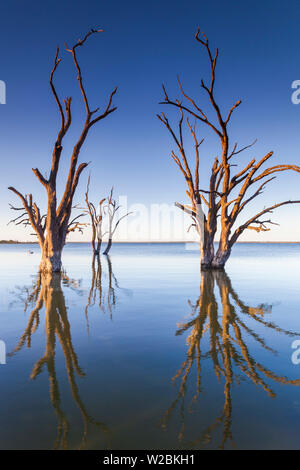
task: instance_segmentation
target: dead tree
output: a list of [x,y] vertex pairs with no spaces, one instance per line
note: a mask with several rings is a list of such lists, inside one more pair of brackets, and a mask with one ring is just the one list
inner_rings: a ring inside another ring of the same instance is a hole
[[[71,326],[68,316],[68,310],[62,285],[71,288],[80,293],[78,289],[79,282],[70,278],[64,273],[39,272],[36,282],[31,290],[25,289],[28,295],[24,300],[26,309],[29,304],[36,303],[30,314],[27,326],[17,345],[9,356],[17,354],[24,346],[31,347],[32,337],[39,327],[41,318],[45,321],[45,353],[35,364],[30,376],[32,380],[36,379],[45,368],[49,377],[49,390],[51,403],[57,417],[57,438],[53,449],[68,449],[68,436],[70,429],[70,424],[66,413],[62,407],[62,394],[60,389],[59,378],[56,371],[56,347],[59,342],[65,359],[66,373],[70,387],[71,395],[82,416],[83,424],[82,436],[79,449],[86,448],[89,426],[94,425],[103,435],[108,445],[110,441],[110,432],[106,424],[93,418],[88,411],[80,395],[80,391],[76,379],[76,375],[82,378],[86,376],[79,364],[79,360],[74,348],[71,332]],[[45,310],[41,316],[43,309]]]
[[59,56],[59,48],[57,48],[53,68],[50,75],[50,86],[60,114],[61,123],[54,146],[52,156],[52,162],[49,177],[43,176],[39,169],[34,168],[33,172],[45,189],[47,193],[48,204],[46,218],[42,220],[39,207],[33,201],[32,194],[24,195],[13,187],[8,187],[20,198],[26,214],[41,247],[42,257],[40,269],[44,271],[56,272],[61,270],[61,257],[67,234],[76,220],[70,221],[73,199],[82,171],[87,167],[88,163],[77,164],[81,149],[92,127],[117,109],[112,106],[112,99],[116,92],[116,88],[111,92],[106,108],[99,114],[99,108],[91,109],[87,96],[77,55],[78,48],[84,45],[87,39],[92,35],[103,31],[92,29],[70,49],[66,50],[71,53],[77,74],[77,78],[86,113],[84,124],[79,137],[73,148],[68,175],[63,196],[58,205],[56,184],[60,161],[63,148],[63,140],[69,129],[72,121],[71,106],[71,97],[66,98],[62,103],[58,95],[53,81],[54,75],[61,60]]
[[[205,50],[208,56],[210,67],[210,81],[209,86],[201,79],[201,86],[208,98],[216,120],[211,120],[206,112],[197,104],[196,100],[186,93],[179,78],[177,78],[181,94],[180,99],[170,99],[164,86],[164,101],[159,104],[170,105],[179,111],[178,131],[174,129],[165,114],[161,113],[158,117],[170,133],[175,143],[177,151],[171,151],[171,156],[183,174],[188,186],[187,194],[190,200],[190,205],[175,203],[178,207],[190,214],[197,231],[201,236],[201,268],[214,269],[223,268],[231,253],[232,247],[246,229],[251,229],[259,232],[270,230],[269,225],[275,223],[264,216],[273,212],[273,210],[284,205],[300,203],[300,201],[290,200],[274,204],[263,209],[239,225],[238,218],[246,206],[263,192],[266,185],[276,178],[275,174],[288,170],[300,172],[300,167],[295,165],[280,164],[261,170],[262,166],[272,157],[273,152],[268,153],[257,161],[253,158],[245,167],[235,173],[232,169],[232,159],[249,148],[255,143],[239,148],[236,142],[232,147],[229,138],[228,127],[233,113],[241,105],[241,100],[237,101],[228,112],[223,113],[215,97],[215,78],[218,55],[218,48],[214,54],[205,35],[201,38],[199,29],[194,37]],[[208,187],[204,189],[200,188],[199,179],[199,169],[200,161],[199,148],[203,141],[198,137],[196,129],[196,122],[206,125],[214,132],[221,144],[221,158],[216,157],[213,162]],[[194,145],[196,166],[192,172],[189,162],[183,135],[185,121]],[[214,244],[217,228],[220,228],[220,238],[217,251],[215,252]],[[258,182],[258,186],[250,196],[248,190],[252,188]],[[195,118],[195,123],[191,124],[189,118]]]
[[117,201],[113,198],[113,189],[112,187],[110,194],[107,199],[108,200],[107,204],[104,208],[105,214],[108,218],[108,239],[107,246],[104,252],[104,255],[108,255],[112,245],[112,240],[118,226],[121,221],[125,218],[133,212],[130,212],[127,213],[121,217],[115,223],[115,218],[117,211],[122,207],[117,205]]
[[103,211],[103,203],[105,202],[106,198],[101,199],[99,202],[99,206],[98,213],[95,206],[89,199],[89,193],[90,177],[88,178],[87,189],[85,195],[85,200],[87,208],[87,212],[90,216],[92,231],[92,247],[94,256],[99,256],[100,252],[103,236],[104,235],[102,230],[103,216],[104,216]]
[[[222,438],[218,448],[225,448],[226,444],[234,442],[232,429],[234,416],[233,409],[234,401],[232,392],[235,386],[239,384],[241,380],[245,380],[261,388],[272,398],[276,396],[273,385],[277,384],[300,387],[300,379],[292,379],[278,374],[263,363],[255,355],[254,343],[267,353],[275,356],[278,352],[270,346],[264,336],[270,340],[272,332],[292,338],[297,337],[299,332],[284,329],[272,321],[272,305],[262,303],[256,307],[248,306],[240,297],[238,293],[233,287],[230,279],[225,271],[203,271],[201,275],[200,294],[195,303],[188,302],[191,312],[190,318],[179,324],[175,336],[185,335],[187,347],[184,361],[172,380],[173,385],[179,381],[178,393],[159,424],[166,429],[173,414],[179,409],[181,420],[181,426],[179,436],[181,447],[192,449],[202,447],[204,443],[209,443],[214,439]],[[200,401],[208,389],[203,370],[214,372],[221,388],[224,389],[224,404],[213,423],[207,427],[194,439],[186,442],[184,438],[184,432],[187,424],[185,418],[188,409],[190,414],[198,401],[200,409],[205,405]],[[191,401],[187,402],[190,395]],[[220,427],[222,432],[217,432]]]

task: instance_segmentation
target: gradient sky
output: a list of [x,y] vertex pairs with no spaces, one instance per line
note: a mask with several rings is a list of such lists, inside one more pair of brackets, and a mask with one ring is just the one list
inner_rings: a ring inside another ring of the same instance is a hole
[[[284,2],[278,0],[246,1],[221,0],[212,2],[188,0],[136,1],[31,1],[10,1],[1,3],[1,66],[0,79],[7,83],[7,105],[0,105],[1,134],[0,145],[2,164],[0,177],[1,215],[0,239],[33,239],[26,230],[6,225],[12,215],[7,203],[16,201],[15,196],[6,189],[10,184],[25,193],[31,192],[42,207],[45,200],[44,190],[31,171],[36,165],[43,173],[49,170],[51,152],[59,123],[57,109],[49,89],[49,72],[52,66],[56,46],[60,44],[62,60],[56,78],[56,85],[61,97],[71,95],[73,99],[73,127],[65,142],[61,169],[67,170],[72,144],[77,135],[84,115],[71,56],[64,49],[64,43],[72,44],[92,27],[103,27],[106,33],[91,38],[78,52],[91,107],[104,106],[109,93],[116,84],[119,88],[114,101],[119,109],[92,130],[80,157],[80,161],[91,161],[92,182],[91,197],[95,201],[107,193],[113,183],[117,194],[127,195],[129,204],[159,204],[185,200],[185,182],[170,158],[170,151],[173,145],[168,134],[156,117],[163,107],[158,104],[162,97],[161,84],[165,84],[171,97],[179,96],[175,77],[179,73],[186,90],[208,109],[208,103],[200,88],[200,79],[208,74],[207,58],[193,37],[199,24],[209,38],[212,46],[219,46],[220,52],[216,85],[216,96],[223,109],[229,108],[239,98],[243,103],[232,119],[230,130],[231,143],[238,141],[242,147],[257,138],[258,142],[251,152],[243,154],[238,161],[245,164],[251,156],[261,157],[270,150],[274,150],[273,163],[300,163],[300,106],[291,103],[292,82],[300,78],[299,30],[300,0]],[[300,241],[300,206],[280,208],[272,218],[281,224],[270,232],[258,235],[250,230],[243,240],[275,240]],[[287,199],[300,199],[300,174],[281,174],[249,209],[245,217],[267,205]],[[201,181],[204,188],[209,165],[220,150],[213,134],[205,128],[198,128],[206,140],[201,149]],[[85,171],[74,202],[83,200],[88,171]],[[174,117],[174,112],[164,107],[164,111]],[[74,237],[82,241],[87,235]]]

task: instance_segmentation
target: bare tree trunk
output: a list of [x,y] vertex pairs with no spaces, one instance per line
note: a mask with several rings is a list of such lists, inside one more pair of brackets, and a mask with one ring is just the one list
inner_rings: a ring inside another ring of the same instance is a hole
[[200,246],[201,268],[205,270],[206,269],[211,269],[215,253],[214,252],[214,241],[213,237],[210,236],[206,234],[205,233],[203,242]]
[[203,270],[220,269],[224,269],[226,263],[231,253],[231,248],[227,246],[228,247],[219,247],[215,255],[214,251],[214,247],[212,242],[201,247],[201,269]]
[[61,254],[62,256],[62,250],[57,250],[51,253],[53,254],[51,255],[48,253],[45,254],[43,249],[42,257],[40,265],[40,270],[43,272],[60,272],[62,267]]
[[[224,226],[222,231],[221,234],[219,244],[217,251],[214,255],[210,266],[209,269],[224,269],[226,262],[228,259],[231,253],[231,245],[229,239],[230,233],[230,229],[226,226]],[[214,232],[213,239],[215,235],[215,233]]]
[[228,247],[226,248],[219,247],[219,248],[212,262],[211,269],[224,269],[225,265],[227,261],[230,256],[231,252],[231,248]]
[[110,237],[108,240],[107,246],[103,254],[105,255],[109,255],[108,254],[111,248],[112,244],[112,240]]
[[215,232],[210,234],[204,233],[204,240],[200,247],[201,255],[200,253],[201,263],[201,270],[220,269],[224,269],[226,263],[231,253],[231,245],[228,241],[229,234],[227,234],[222,239],[222,235],[216,254],[215,252],[214,243]]
[[98,238],[97,240],[97,244],[95,240],[92,240],[92,245],[93,255],[94,257],[98,257],[100,254],[100,252],[102,241],[103,240]]
[[102,241],[103,240],[98,238],[97,243],[97,247],[95,251],[94,249],[94,254],[95,256],[99,256],[102,242]]
[[60,272],[62,265],[62,260],[61,262],[63,248],[65,244],[65,239],[51,237],[51,233],[46,238],[44,243],[41,247],[42,255],[40,266],[40,270],[43,272]]

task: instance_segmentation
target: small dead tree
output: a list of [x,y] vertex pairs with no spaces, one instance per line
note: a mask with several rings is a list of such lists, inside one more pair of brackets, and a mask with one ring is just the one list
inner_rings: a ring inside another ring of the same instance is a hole
[[88,178],[87,189],[85,195],[85,200],[87,208],[87,212],[90,216],[92,231],[92,247],[94,256],[99,256],[103,237],[103,233],[102,228],[104,214],[103,211],[103,205],[106,199],[106,198],[100,199],[98,207],[99,207],[98,212],[95,206],[89,199],[89,193],[90,177]]
[[[266,185],[276,178],[275,174],[288,170],[300,172],[300,167],[295,165],[280,164],[261,170],[262,166],[272,157],[273,152],[268,153],[257,161],[253,158],[245,167],[236,172],[232,171],[232,158],[251,147],[255,143],[239,148],[236,142],[231,148],[228,131],[228,127],[233,113],[241,104],[241,100],[237,101],[228,112],[223,113],[215,98],[215,78],[218,55],[218,48],[214,54],[205,35],[200,36],[200,28],[194,37],[205,50],[208,56],[211,72],[209,86],[201,79],[201,86],[208,97],[211,106],[216,118],[215,121],[211,120],[206,112],[199,106],[195,100],[184,91],[181,81],[177,78],[182,98],[174,100],[170,99],[164,86],[164,101],[159,104],[170,105],[178,109],[179,113],[178,131],[173,128],[165,114],[161,113],[158,117],[170,133],[176,145],[178,154],[172,150],[171,156],[183,174],[188,187],[187,194],[192,204],[188,205],[176,203],[178,207],[190,214],[197,231],[201,236],[201,266],[205,269],[222,269],[231,254],[232,247],[246,229],[250,229],[258,232],[270,230],[269,225],[275,223],[264,216],[273,212],[273,210],[284,205],[300,203],[299,200],[289,200],[272,205],[263,209],[239,225],[237,219],[248,204],[263,192]],[[199,148],[203,141],[198,136],[196,130],[196,122],[206,125],[214,132],[221,144],[221,158],[216,157],[212,165],[208,188],[201,190],[199,180],[199,167],[200,163]],[[186,120],[187,127],[194,144],[195,158],[195,167],[192,173],[184,141],[184,128],[185,116],[188,116]],[[217,252],[215,253],[214,243],[218,225],[221,233]],[[248,190],[252,188],[257,182],[259,185],[252,194],[248,195]],[[189,118],[195,118],[195,124],[191,124]],[[202,210],[203,204],[207,211]]]
[[70,229],[70,221],[73,199],[82,171],[87,167],[88,163],[82,163],[78,165],[78,160],[81,149],[92,127],[117,109],[112,106],[112,100],[117,90],[117,87],[111,92],[106,108],[99,114],[99,108],[91,110],[84,85],[80,66],[77,57],[77,49],[84,45],[87,39],[92,35],[104,31],[92,29],[70,49],[66,50],[71,53],[77,74],[77,78],[86,113],[86,117],[79,137],[73,148],[68,175],[63,196],[58,205],[56,183],[63,146],[63,140],[69,129],[72,121],[71,106],[71,96],[63,101],[64,107],[57,93],[53,80],[54,75],[61,60],[59,56],[59,48],[57,48],[53,68],[50,75],[50,86],[60,114],[61,123],[54,146],[52,156],[52,161],[49,178],[44,177],[38,169],[34,167],[33,172],[45,189],[47,193],[48,204],[46,218],[42,219],[39,208],[33,200],[32,195],[24,195],[13,187],[9,187],[20,199],[41,248],[42,258],[40,269],[44,271],[56,272],[61,270],[61,257],[67,234]]
[[108,239],[107,246],[104,252],[104,255],[108,255],[112,245],[112,240],[117,228],[121,221],[132,213],[131,211],[127,213],[121,217],[115,222],[115,218],[117,211],[122,207],[117,205],[117,201],[113,198],[113,189],[112,187],[110,194],[107,199],[107,203],[104,207],[105,214],[107,215],[108,219]]

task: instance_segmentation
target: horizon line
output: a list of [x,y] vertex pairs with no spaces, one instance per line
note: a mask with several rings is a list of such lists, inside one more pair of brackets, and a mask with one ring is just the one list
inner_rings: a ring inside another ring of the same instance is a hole
[[[130,241],[118,240],[113,242],[113,244],[172,244],[199,244],[199,241],[187,241],[183,240],[173,241],[175,240],[169,241],[162,240],[158,241],[149,240],[137,241],[132,240]],[[300,244],[300,241],[238,241],[234,244],[293,244]],[[30,241],[8,240],[0,240],[0,244],[39,244],[38,241]],[[66,244],[90,244],[92,241],[67,241]],[[217,240],[213,243],[219,243],[219,240]],[[105,240],[104,244],[108,243]]]

